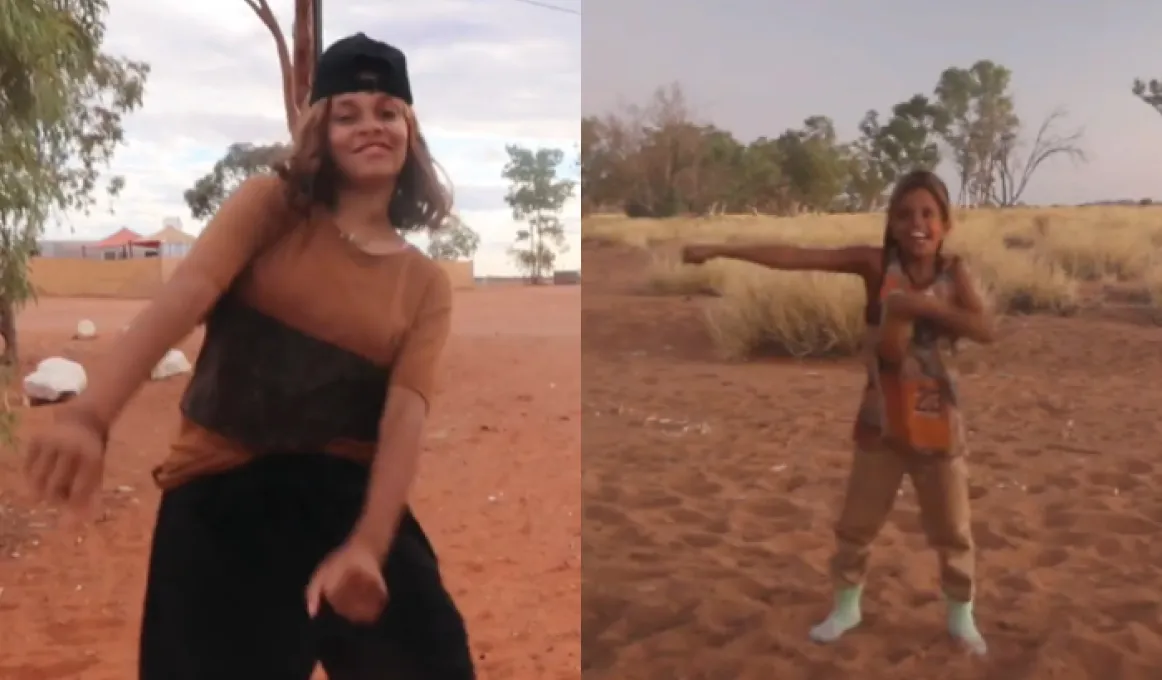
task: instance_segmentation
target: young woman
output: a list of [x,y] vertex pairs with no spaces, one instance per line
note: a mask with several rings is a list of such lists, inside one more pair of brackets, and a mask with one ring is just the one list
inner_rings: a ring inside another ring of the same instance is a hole
[[165,287],[102,361],[94,363],[88,390],[60,410],[53,426],[30,439],[26,471],[34,489],[52,500],[84,507],[100,486],[109,428],[156,361],[204,320],[207,334],[181,407],[181,426],[168,457],[154,472],[163,494],[154,535],[141,635],[140,676],[143,680],[307,680],[319,660],[332,680],[378,679],[467,680],[475,677],[463,621],[441,581],[435,553],[407,505],[439,356],[450,331],[451,284],[439,268],[404,240],[403,232],[439,226],[451,206],[415,120],[404,54],[361,34],[338,41],[321,56],[312,94],[291,154],[276,175],[249,179],[227,200]]
[[971,534],[963,433],[953,376],[943,359],[958,337],[988,344],[994,340],[993,325],[962,259],[942,255],[943,241],[953,225],[949,197],[945,184],[932,172],[918,171],[901,178],[890,199],[882,247],[818,249],[768,245],[738,246],[696,245],[685,248],[684,262],[698,264],[714,258],[733,258],[781,270],[812,270],[859,275],[867,293],[865,354],[868,378],[854,429],[856,451],[845,498],[835,532],[838,546],[831,565],[837,590],[831,614],[810,632],[813,641],[831,643],[861,622],[860,598],[871,544],[887,520],[905,474],[911,478],[916,491],[924,532],[939,556],[943,588],[948,604],[949,633],[975,653],[984,654],[987,647],[975,624],[972,607],[974,591],[974,548]]

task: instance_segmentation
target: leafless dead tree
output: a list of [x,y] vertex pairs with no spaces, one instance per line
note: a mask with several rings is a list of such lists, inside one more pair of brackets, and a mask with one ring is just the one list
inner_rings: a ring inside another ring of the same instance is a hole
[[1055,128],[1067,117],[1066,109],[1059,108],[1050,113],[1042,122],[1026,156],[1022,159],[1020,153],[1022,144],[1016,136],[1005,141],[1002,153],[997,154],[994,167],[995,181],[991,196],[993,204],[1002,207],[1017,205],[1033,176],[1043,163],[1054,157],[1065,157],[1075,164],[1087,162],[1087,155],[1080,145],[1085,133],[1082,128],[1076,128],[1067,133],[1058,133]]

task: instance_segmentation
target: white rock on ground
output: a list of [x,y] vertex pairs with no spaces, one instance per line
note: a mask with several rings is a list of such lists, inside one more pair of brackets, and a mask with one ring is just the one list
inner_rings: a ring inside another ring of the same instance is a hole
[[171,349],[166,354],[158,363],[154,368],[151,374],[151,379],[156,381],[182,374],[190,373],[193,370],[191,364],[183,352],[176,349]]
[[23,379],[23,388],[25,395],[31,399],[47,402],[56,402],[72,395],[80,394],[87,385],[87,376],[83,366],[76,362],[59,357],[50,357],[41,361],[33,372]]
[[92,339],[96,337],[97,333],[97,329],[94,322],[88,319],[83,319],[78,322],[76,332],[74,337],[77,339]]

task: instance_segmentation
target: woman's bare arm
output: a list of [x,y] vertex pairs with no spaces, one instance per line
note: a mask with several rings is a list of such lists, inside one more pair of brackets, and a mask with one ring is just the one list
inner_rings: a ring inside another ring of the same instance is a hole
[[277,221],[284,218],[281,181],[276,178],[264,176],[247,180],[223,205],[166,284],[146,308],[133,321],[112,350],[91,367],[88,387],[82,394],[62,408],[103,428],[109,427],[164,354],[195,328],[254,255]]
[[854,274],[866,278],[871,277],[878,273],[882,252],[880,248],[869,246],[857,246],[838,248],[811,248],[771,244],[749,244],[741,245],[719,244],[687,246],[682,253],[684,261],[697,264],[716,258],[735,259],[778,270],[818,271],[836,273]]
[[350,538],[361,543],[381,559],[385,559],[393,543],[413,483],[417,474],[422,446],[422,431],[426,420],[428,405],[423,396],[406,387],[391,387],[389,393],[386,408],[381,421],[379,448],[372,465],[364,508]]
[[385,410],[380,423],[378,450],[371,467],[371,475],[363,511],[350,539],[359,541],[383,559],[388,554],[408,499],[408,494],[418,469],[422,445],[422,431],[429,409],[429,399],[433,392],[438,363],[450,333],[452,305],[451,284],[442,271],[428,286],[417,319],[405,338],[402,349],[394,362]]

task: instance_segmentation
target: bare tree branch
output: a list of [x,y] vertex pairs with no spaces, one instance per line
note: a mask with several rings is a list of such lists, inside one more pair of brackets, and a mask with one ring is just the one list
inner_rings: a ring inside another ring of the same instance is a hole
[[312,83],[315,57],[315,41],[318,37],[314,35],[314,0],[295,0],[295,15],[293,27],[293,84],[292,99],[296,107],[296,115],[306,104]]
[[998,184],[991,193],[991,199],[998,206],[1012,206],[1018,203],[1034,175],[1043,163],[1055,157],[1065,157],[1075,164],[1087,162],[1088,158],[1081,145],[1085,130],[1077,128],[1067,133],[1059,133],[1054,130],[1068,115],[1065,109],[1059,108],[1048,114],[1041,124],[1026,157],[1022,160],[1018,158],[1019,146],[1015,137],[1006,141],[1003,152],[999,154],[993,170]]
[[1148,105],[1155,109],[1158,113],[1162,114],[1162,80],[1153,79],[1148,82],[1141,79],[1135,79],[1132,86],[1132,93],[1138,98]]
[[244,0],[268,29],[274,38],[278,55],[283,84],[284,105],[288,130],[293,137],[296,127],[298,115],[298,107],[293,76],[293,67],[284,35],[275,17],[266,0]]

